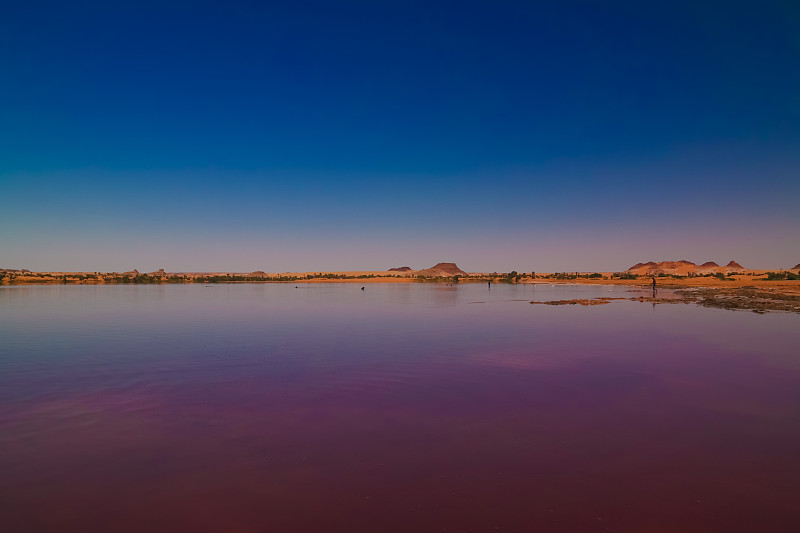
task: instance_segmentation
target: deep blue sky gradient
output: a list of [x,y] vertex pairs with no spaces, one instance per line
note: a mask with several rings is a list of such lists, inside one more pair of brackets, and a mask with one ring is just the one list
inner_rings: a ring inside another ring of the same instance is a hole
[[738,260],[749,267],[790,267],[800,260],[800,5],[794,2],[570,3],[487,2],[93,3],[21,2],[3,7],[0,26],[0,267],[69,270],[263,270],[380,269],[406,264],[418,268],[452,259],[468,270],[621,270],[642,259]]

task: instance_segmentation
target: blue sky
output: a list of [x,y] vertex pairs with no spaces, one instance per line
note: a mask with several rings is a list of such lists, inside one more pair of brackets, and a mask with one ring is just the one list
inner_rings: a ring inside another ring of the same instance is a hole
[[751,268],[791,267],[800,261],[800,5],[793,2],[644,3],[354,2],[282,3],[23,2],[4,7],[0,33],[0,267],[66,270],[265,270],[380,269],[407,264],[418,269],[448,259],[468,270],[621,270],[640,260],[738,261]]

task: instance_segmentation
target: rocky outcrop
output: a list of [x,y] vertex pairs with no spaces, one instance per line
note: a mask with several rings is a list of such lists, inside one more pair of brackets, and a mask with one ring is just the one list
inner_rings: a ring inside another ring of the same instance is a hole
[[657,266],[657,263],[650,261],[651,262],[643,263],[638,263],[629,268],[628,271],[638,270],[644,267],[653,267]]
[[467,273],[462,270],[454,263],[442,262],[430,268],[422,270],[416,272],[417,275],[430,276],[450,277],[458,275],[466,275]]
[[695,263],[685,260],[677,261],[665,261],[657,263],[653,262],[639,263],[628,269],[628,272],[639,275],[644,275],[671,274],[684,275],[690,272],[696,272],[697,266]]
[[389,268],[388,271],[391,272],[406,272],[414,270],[407,266],[402,266],[404,267],[399,267]]
[[671,261],[638,263],[627,270],[628,273],[639,275],[656,275],[663,274],[684,276],[694,274],[712,274],[721,273],[725,274],[730,272],[747,270],[736,261],[731,261],[723,267],[713,261],[709,261],[699,265],[686,260],[679,261]]

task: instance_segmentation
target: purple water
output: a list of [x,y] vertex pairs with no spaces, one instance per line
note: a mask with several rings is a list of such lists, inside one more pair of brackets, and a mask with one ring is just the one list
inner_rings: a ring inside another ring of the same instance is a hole
[[619,287],[483,285],[371,284],[364,289],[347,284],[270,285],[26,286],[0,288],[0,527],[6,532],[136,532],[145,531],[240,532],[373,531],[402,532],[532,531],[543,532],[796,532],[800,517],[800,314],[761,315],[676,304],[657,305],[625,301],[590,307],[529,305],[530,300],[637,295]]

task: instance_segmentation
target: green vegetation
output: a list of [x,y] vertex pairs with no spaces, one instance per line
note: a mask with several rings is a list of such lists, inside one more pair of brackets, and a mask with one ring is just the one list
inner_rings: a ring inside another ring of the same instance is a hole
[[577,279],[577,273],[571,273],[557,272],[552,274],[545,276],[545,278],[549,279],[570,280]]
[[215,283],[238,282],[255,282],[274,281],[289,282],[304,279],[297,276],[279,276],[266,278],[261,276],[251,276],[229,275],[203,275],[188,279],[190,282],[201,283]]
[[[545,275],[539,276],[540,278],[545,279],[571,280],[580,279],[603,279],[603,275],[599,273],[594,273],[586,274],[575,272],[571,273],[563,272],[556,272],[556,273]],[[620,276],[625,275],[618,273],[614,275]],[[636,279],[635,275],[628,279]]]
[[766,280],[800,280],[800,275],[787,271],[781,272],[768,272],[766,275]]

